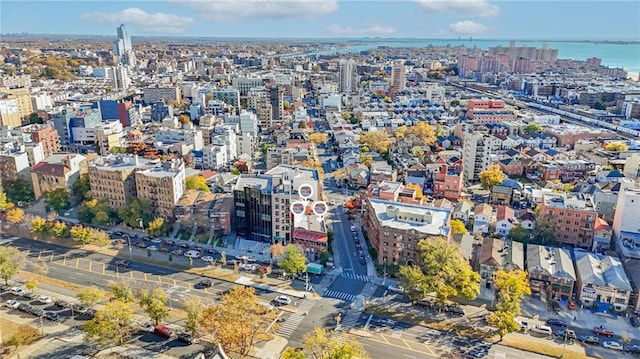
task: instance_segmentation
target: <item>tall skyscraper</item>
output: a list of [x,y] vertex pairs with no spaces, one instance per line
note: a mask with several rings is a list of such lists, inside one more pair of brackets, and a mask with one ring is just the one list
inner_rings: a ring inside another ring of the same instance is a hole
[[132,46],[131,39],[128,33],[124,24],[121,24],[117,29],[117,40],[114,41],[114,46],[113,50],[115,55],[119,57],[119,61],[121,64],[128,65],[133,67],[135,64],[135,57]]
[[338,91],[341,92],[350,93],[356,90],[356,66],[354,61],[350,60],[340,60],[339,65],[339,86]]
[[129,77],[127,68],[121,64],[118,64],[116,67],[112,68],[113,76],[111,77],[112,85],[115,89],[119,90],[124,89],[128,89],[131,84],[130,78]]
[[479,173],[489,167],[491,147],[490,146],[490,142],[486,132],[474,131],[473,126],[468,126],[464,134],[463,149],[463,164],[464,178],[467,183],[474,183],[479,181]]
[[404,90],[406,86],[406,71],[405,67],[404,60],[395,60],[392,65],[391,82],[391,86],[400,91]]

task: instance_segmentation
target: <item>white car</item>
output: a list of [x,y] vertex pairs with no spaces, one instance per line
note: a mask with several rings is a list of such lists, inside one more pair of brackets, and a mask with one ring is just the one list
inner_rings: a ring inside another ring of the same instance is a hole
[[158,247],[154,245],[150,245],[152,246],[148,246],[147,249],[151,251],[157,251],[158,249]]
[[404,289],[399,285],[390,285],[388,288],[389,291],[397,293],[403,293],[404,291]]
[[619,343],[615,341],[606,341],[602,343],[602,346],[605,348],[621,351],[624,350],[624,347]]
[[152,238],[150,241],[150,242],[158,244],[162,242],[162,240],[158,238]]
[[211,256],[203,256],[201,259],[202,261],[210,263],[214,261],[214,258]]
[[43,304],[49,304],[53,302],[53,300],[50,296],[44,295],[42,295],[37,298],[37,301]]
[[280,295],[273,300],[273,303],[279,306],[289,305],[291,302],[291,298],[287,297],[289,296]]
[[16,296],[22,296],[25,292],[26,291],[22,288],[17,287],[13,287],[11,288],[10,289],[10,293]]
[[153,324],[149,323],[144,323],[141,325],[141,329],[146,332],[150,332],[153,333],[155,328],[155,326]]
[[190,250],[186,252],[185,251],[184,256],[197,259],[198,258],[200,257],[200,252],[195,250]]
[[20,303],[14,300],[7,300],[5,303],[5,305],[13,309],[17,309],[20,304]]

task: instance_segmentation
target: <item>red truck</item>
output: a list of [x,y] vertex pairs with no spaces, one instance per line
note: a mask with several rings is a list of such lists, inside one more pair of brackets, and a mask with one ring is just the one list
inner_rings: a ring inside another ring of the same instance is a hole
[[608,337],[612,337],[614,334],[614,332],[612,330],[603,328],[601,327],[594,327],[593,332],[595,334],[604,336]]
[[174,332],[172,329],[164,325],[156,325],[154,328],[154,333],[157,335],[162,336],[167,338],[171,338],[173,336]]

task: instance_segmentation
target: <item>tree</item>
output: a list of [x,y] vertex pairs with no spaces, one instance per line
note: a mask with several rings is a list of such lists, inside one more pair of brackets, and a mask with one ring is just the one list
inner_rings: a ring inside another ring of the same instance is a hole
[[281,359],[306,359],[307,357],[303,351],[299,348],[287,347],[281,356]]
[[345,168],[341,168],[332,172],[333,177],[338,181],[343,181],[347,179],[348,177],[348,173],[346,169]]
[[18,347],[24,345],[29,345],[32,343],[40,336],[39,331],[32,326],[27,324],[23,324],[18,327],[16,332],[10,337],[6,340],[5,345]]
[[368,357],[363,345],[354,338],[343,341],[337,336],[335,332],[320,328],[314,328],[313,332],[308,333],[304,336],[303,343],[304,353],[310,356],[310,358],[321,359],[364,359]]
[[421,268],[415,265],[404,265],[399,268],[398,274],[401,285],[404,289],[404,293],[409,299],[413,303],[424,298],[424,297],[428,291],[427,279],[424,274]]
[[299,248],[292,244],[288,244],[284,249],[284,252],[280,261],[277,266],[282,269],[286,272],[292,274],[298,274],[306,270],[306,258],[303,252]]
[[626,151],[628,150],[628,146],[626,144],[617,142],[611,142],[609,143],[608,143],[604,146],[605,150],[615,152],[621,152]]
[[421,161],[424,159],[425,155],[425,153],[421,146],[415,146],[411,148],[411,154],[416,157]]
[[43,261],[42,260],[35,262],[31,262],[29,265],[31,272],[38,275],[40,278],[48,273],[49,269],[48,265]]
[[85,227],[81,225],[76,225],[71,228],[69,232],[71,237],[74,241],[78,242],[82,245],[87,245],[93,242],[93,229],[90,227]]
[[235,168],[241,173],[248,173],[248,166],[246,162],[244,161],[236,161],[234,164],[234,168]]
[[271,255],[272,260],[281,257],[285,252],[285,247],[279,242],[276,243],[270,246],[269,250]]
[[314,144],[317,145],[321,143],[327,143],[328,141],[328,137],[326,133],[313,133],[309,135],[309,141]]
[[522,296],[531,294],[528,280],[527,273],[521,270],[516,270],[507,272],[503,270],[498,270],[495,275],[494,281],[498,297],[498,301],[502,310],[511,313],[514,317],[521,314],[520,309],[520,303]]
[[197,190],[207,192],[211,192],[211,190],[207,184],[205,178],[201,176],[190,176],[185,178],[185,188],[191,190]]
[[65,238],[69,237],[69,230],[65,222],[56,221],[51,230],[52,233],[58,238]]
[[275,148],[275,144],[271,143],[263,143],[261,147],[261,152],[263,156],[266,156],[270,148]]
[[169,309],[167,305],[168,300],[168,296],[162,288],[154,288],[152,291],[144,290],[140,292],[139,297],[140,298],[139,303],[140,307],[144,309],[149,316],[155,323],[157,325],[169,315]]
[[481,171],[478,175],[483,189],[492,189],[494,185],[500,184],[505,180],[505,176],[498,164],[490,164],[488,169]]
[[520,328],[519,324],[516,322],[512,313],[500,311],[496,311],[494,312],[490,312],[486,317],[488,324],[497,328],[500,336],[500,340],[502,340],[505,334],[519,330]]
[[150,236],[155,237],[166,235],[166,234],[168,230],[167,225],[162,217],[156,217],[155,219],[150,222],[147,231]]
[[95,286],[91,286],[93,287],[88,287],[83,289],[78,292],[76,296],[79,301],[90,308],[92,308],[97,304],[106,298],[107,292]]
[[185,331],[193,337],[198,337],[200,332],[200,323],[203,305],[200,297],[192,296],[186,296],[182,302],[184,311],[187,315],[185,322]]
[[5,211],[10,209],[14,207],[14,203],[10,202],[7,197],[7,195],[0,187],[0,211]]
[[511,240],[514,241],[518,242],[527,243],[527,242],[529,238],[529,231],[526,229],[518,225],[515,225],[510,231],[507,237]]
[[543,130],[542,126],[539,123],[535,122],[531,122],[524,128],[524,132],[529,135],[535,134],[537,133],[541,133]]
[[123,345],[132,331],[133,308],[129,304],[119,300],[113,300],[96,312],[96,316],[91,320],[85,323],[83,327],[85,334],[85,339],[91,341],[96,341],[103,345],[111,344],[114,345]]
[[386,131],[380,130],[376,131],[359,132],[360,139],[359,140],[360,144],[366,145],[372,150],[379,153],[387,153],[392,142],[392,140]]
[[373,162],[373,158],[371,155],[365,154],[360,154],[359,159],[361,164],[365,165],[367,168],[371,169],[372,164]]
[[136,228],[140,228],[139,219],[142,219],[143,227],[149,223],[152,219],[151,201],[144,199],[137,198],[133,200],[126,206],[118,209],[118,217],[122,219],[128,226]]
[[35,279],[30,279],[32,280],[28,280],[25,284],[25,286],[28,290],[33,292],[35,288],[39,285],[39,281]]
[[344,112],[343,111],[342,116],[344,120],[349,120],[352,116],[353,115],[349,112]]
[[291,108],[292,106],[291,104],[288,100],[284,100],[283,103],[283,109],[287,110]]
[[59,213],[61,213],[70,208],[71,202],[68,192],[65,188],[59,188],[45,193],[45,203],[49,209],[50,208]]
[[468,299],[472,299],[476,298],[480,291],[480,278],[479,274],[473,271],[469,264],[461,255],[455,247],[447,243],[446,239],[440,238],[435,239],[421,240],[417,246],[419,252],[422,272],[422,276],[419,276],[414,272],[412,277],[405,278],[405,288],[410,288],[416,286],[424,288],[424,293],[435,292],[437,301],[442,304],[450,297],[455,296],[460,296]]
[[44,234],[48,233],[51,229],[51,223],[45,219],[39,216],[34,218],[31,221],[31,232],[34,233],[40,233]]
[[91,191],[91,186],[90,181],[89,174],[82,174],[74,183],[72,187],[72,191],[73,195],[79,198],[86,200],[92,198]]
[[25,216],[25,214],[23,210],[19,208],[13,208],[7,211],[6,212],[6,217],[7,221],[13,224],[19,224],[24,220]]
[[451,220],[451,225],[450,223],[452,233],[455,234],[464,234],[468,232],[468,231],[464,223],[464,222],[459,219],[453,219],[455,220]]
[[253,287],[235,286],[227,293],[222,296],[219,304],[208,307],[203,310],[200,320],[200,324],[204,333],[211,335],[217,340],[225,351],[238,353],[240,357],[247,357],[251,352],[255,338],[266,333],[268,327],[277,316],[276,311],[260,304],[260,299],[256,295]]
[[191,123],[190,117],[189,116],[185,114],[181,114],[179,117],[179,122],[183,125]]
[[405,138],[406,136],[407,130],[407,126],[402,126],[398,127],[394,134],[394,135],[396,138],[401,140]]
[[44,119],[42,117],[38,116],[37,112],[36,112],[29,114],[29,123],[32,124],[42,124],[44,123]]
[[19,178],[12,181],[3,181],[3,189],[7,196],[7,199],[14,203],[21,202],[32,202],[35,198],[33,191],[29,182],[28,182],[23,179]]
[[101,248],[111,243],[111,240],[107,232],[100,230],[92,230],[92,239],[91,244],[95,245]]
[[100,199],[93,199],[85,200],[78,208],[76,213],[79,219],[84,223],[90,223],[95,226],[100,226],[108,224],[111,222],[117,222],[115,211],[111,207],[109,201],[106,199],[102,198]]
[[559,229],[554,217],[547,217],[538,220],[534,232],[534,238],[538,243],[542,244],[546,244],[552,242],[556,239],[556,234]]
[[113,299],[121,301],[125,303],[132,303],[135,301],[135,297],[129,283],[125,282],[110,282],[109,287],[110,292],[113,296]]
[[429,146],[436,142],[436,138],[434,129],[429,123],[425,122],[418,122],[418,123],[408,128],[406,134],[407,138],[410,138],[413,142],[415,144],[422,146]]

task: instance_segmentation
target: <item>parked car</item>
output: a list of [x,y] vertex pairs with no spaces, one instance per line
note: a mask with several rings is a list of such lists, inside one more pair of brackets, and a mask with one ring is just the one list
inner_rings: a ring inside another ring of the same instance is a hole
[[593,331],[594,333],[595,334],[604,336],[608,337],[612,337],[614,335],[614,331],[609,329],[607,329],[600,327],[594,327]]
[[288,305],[291,303],[291,299],[287,296],[281,295],[275,298],[274,297],[273,303],[278,306],[281,306]]
[[195,250],[189,250],[184,253],[184,256],[196,259],[200,257],[200,252]]
[[561,329],[563,330],[558,330],[554,332],[555,335],[564,339],[569,340],[573,340],[577,339],[577,337],[574,331],[569,329]]
[[26,291],[22,288],[18,287],[13,287],[9,289],[9,292],[13,295],[18,296],[22,296],[25,292]]
[[155,245],[151,245],[147,247],[148,250],[153,251],[157,251],[158,249],[159,248]]
[[35,300],[38,296],[35,294],[31,292],[24,292],[22,295],[22,297],[28,300]]
[[590,344],[599,345],[599,339],[597,336],[587,335],[583,335],[579,337],[578,336],[578,340],[587,344]]
[[627,352],[629,352],[635,354],[640,354],[640,346],[636,345],[627,345],[624,350]]
[[54,312],[45,312],[43,316],[46,319],[52,321],[56,321],[60,318],[58,314]]
[[179,333],[177,337],[177,340],[185,343],[189,345],[193,344],[194,341],[192,336],[188,334],[184,333]]
[[146,322],[141,325],[141,328],[143,331],[153,333],[155,329],[155,327],[153,324]]
[[615,341],[606,341],[602,343],[602,345],[604,348],[616,350],[620,351],[624,350],[624,347],[619,343]]
[[29,313],[35,316],[40,317],[44,316],[45,312],[43,309],[37,308],[32,308],[30,312]]
[[116,267],[127,268],[131,267],[130,266],[130,263],[128,261],[124,260],[119,260],[115,262]]
[[208,256],[203,256],[201,259],[202,261],[210,263],[214,261],[214,258],[211,256],[206,255]]
[[143,248],[143,249],[147,247],[147,244],[143,242],[137,242],[135,246],[139,248]]
[[24,303],[20,303],[17,308],[18,310],[26,313],[30,313],[32,309],[32,306],[29,305]]
[[564,320],[560,319],[550,319],[546,321],[547,326],[548,325],[552,325],[555,326],[566,327],[568,326],[568,322]]
[[20,303],[15,300],[7,300],[5,303],[6,306],[13,309],[17,309],[19,307]]
[[158,244],[162,243],[162,240],[158,238],[153,238],[149,241],[156,244]]
[[394,320],[390,319],[383,319],[376,321],[376,325],[382,327],[387,327],[392,328],[394,327],[396,323]]
[[84,314],[88,309],[87,307],[81,304],[75,303],[77,304],[73,304],[69,307],[73,310],[74,314]]
[[207,288],[212,287],[213,283],[212,280],[208,279],[203,279],[198,283],[200,287]]
[[630,318],[630,322],[633,327],[640,327],[640,319],[638,317],[632,316]]
[[44,295],[42,295],[37,298],[37,301],[43,304],[49,304],[53,302],[53,300],[50,296]]
[[157,335],[162,336],[168,338],[172,337],[174,334],[174,330],[164,325],[156,325],[154,328],[154,333]]
[[168,240],[164,240],[164,245],[170,246],[174,246],[175,245],[175,241],[174,240],[166,239]]
[[399,285],[389,285],[387,289],[392,292],[399,293],[401,293],[405,290]]
[[68,303],[64,301],[57,301],[56,300],[55,305],[57,308],[65,309],[69,307],[69,303]]

